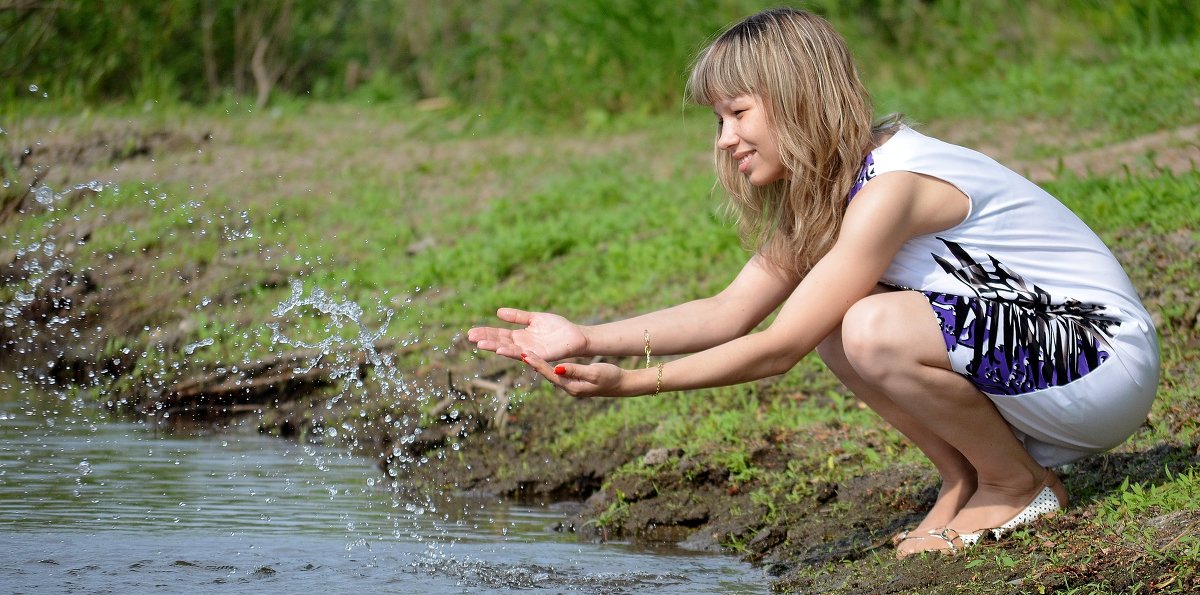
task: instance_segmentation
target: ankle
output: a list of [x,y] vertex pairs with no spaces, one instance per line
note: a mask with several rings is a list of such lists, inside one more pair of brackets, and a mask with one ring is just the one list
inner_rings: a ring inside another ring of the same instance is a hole
[[936,467],[941,480],[941,491],[945,492],[952,489],[964,489],[972,492],[978,483],[978,474],[975,468],[967,464],[948,467]]
[[1051,472],[1045,483],[1046,486],[1051,488],[1055,495],[1058,499],[1061,506],[1065,508],[1069,501],[1069,494],[1064,483],[1061,480],[1055,473]]
[[1038,492],[1044,487],[1053,485],[1057,478],[1047,469],[1040,468],[1036,471],[1021,471],[999,476],[980,476],[977,481],[977,490],[995,493],[1013,497],[1019,497]]

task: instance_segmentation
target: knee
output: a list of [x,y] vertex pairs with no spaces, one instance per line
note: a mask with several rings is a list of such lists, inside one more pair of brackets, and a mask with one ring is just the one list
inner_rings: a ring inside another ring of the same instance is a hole
[[847,312],[841,325],[840,342],[845,360],[861,378],[873,384],[883,383],[893,374],[912,365],[911,345],[896,322],[896,313],[875,300],[866,299],[854,304]]

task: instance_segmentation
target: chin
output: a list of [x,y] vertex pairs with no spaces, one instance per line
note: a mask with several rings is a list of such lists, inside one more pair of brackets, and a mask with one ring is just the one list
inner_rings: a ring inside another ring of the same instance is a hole
[[777,176],[765,179],[760,178],[756,178],[753,176],[748,177],[748,181],[752,186],[761,187],[769,186],[781,181],[785,178],[781,176]]

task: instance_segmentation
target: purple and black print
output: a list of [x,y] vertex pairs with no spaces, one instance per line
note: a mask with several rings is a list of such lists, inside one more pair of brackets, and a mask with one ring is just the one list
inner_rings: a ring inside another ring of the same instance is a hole
[[847,203],[851,201],[864,185],[876,175],[874,158],[872,153],[868,153],[863,162],[855,182],[849,192],[847,199]]
[[958,261],[957,265],[933,255],[944,270],[971,288],[976,297],[924,291],[938,317],[947,350],[970,349],[972,354],[965,374],[979,389],[986,393],[1016,395],[1065,384],[1082,377],[1108,359],[1109,353],[1102,348],[1119,322],[1104,315],[1102,306],[1069,300],[1061,304],[1051,304],[1049,294],[1024,279],[990,256],[988,265],[974,260],[959,244],[940,238]]

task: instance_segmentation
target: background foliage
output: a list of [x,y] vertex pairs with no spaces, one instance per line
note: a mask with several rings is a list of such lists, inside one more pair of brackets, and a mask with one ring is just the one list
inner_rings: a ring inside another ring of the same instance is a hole
[[[338,3],[321,0],[201,0],[178,2],[147,0],[5,0],[0,3],[0,76],[15,83],[0,88],[0,102],[30,97],[30,86],[63,103],[174,101],[201,103],[230,97],[251,99],[261,106],[275,96],[314,96],[321,99],[436,100],[571,118],[579,113],[658,112],[678,109],[683,75],[694,52],[717,31],[739,17],[778,3],[762,0],[622,0],[577,2],[562,0],[365,0]],[[1066,55],[1113,59],[1111,47],[1194,39],[1200,23],[1200,4],[1186,0],[1041,0],[816,0],[798,4],[827,16],[850,41],[869,79],[919,84],[935,76],[976,76],[1007,62]],[[900,53],[906,60],[872,59]]]

